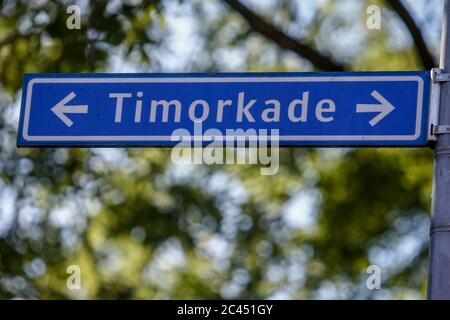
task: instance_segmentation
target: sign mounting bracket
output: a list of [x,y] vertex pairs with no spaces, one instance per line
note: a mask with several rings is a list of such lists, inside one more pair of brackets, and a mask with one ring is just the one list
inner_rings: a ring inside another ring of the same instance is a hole
[[440,98],[441,84],[446,82],[450,82],[450,74],[444,73],[442,69],[438,68],[434,68],[430,71],[432,80],[431,85],[430,101],[429,124],[429,130],[428,141],[437,141],[437,136],[450,133],[449,127],[445,126],[439,125],[439,112]]

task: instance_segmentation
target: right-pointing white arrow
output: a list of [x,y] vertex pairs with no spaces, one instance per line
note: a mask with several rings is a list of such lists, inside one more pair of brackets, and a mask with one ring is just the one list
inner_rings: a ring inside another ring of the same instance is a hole
[[380,104],[357,104],[356,113],[367,113],[378,112],[379,114],[369,121],[370,125],[374,126],[383,119],[396,108],[388,101],[376,90],[371,93],[371,94],[376,100],[380,102]]
[[73,121],[65,114],[84,114],[88,113],[88,105],[65,105],[77,96],[74,92],[71,92],[54,106],[50,110],[62,121],[63,121],[66,126],[70,127],[73,125]]

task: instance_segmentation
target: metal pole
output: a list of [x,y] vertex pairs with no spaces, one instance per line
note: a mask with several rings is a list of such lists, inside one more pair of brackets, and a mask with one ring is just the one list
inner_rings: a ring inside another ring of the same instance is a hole
[[[428,296],[429,299],[450,299],[450,134],[439,134],[434,151],[435,158],[434,163],[433,196],[432,203],[432,215],[430,231],[430,246]],[[444,13],[442,25],[442,34],[440,66],[444,73],[450,73],[450,0],[445,0]],[[440,85],[439,126],[446,126],[450,125],[450,82],[442,82]]]

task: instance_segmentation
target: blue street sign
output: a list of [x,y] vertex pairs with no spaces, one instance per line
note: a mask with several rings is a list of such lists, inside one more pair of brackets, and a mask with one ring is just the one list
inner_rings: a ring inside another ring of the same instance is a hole
[[212,141],[232,142],[241,139],[259,142],[277,139],[280,146],[423,146],[427,144],[427,131],[430,87],[429,72],[314,73],[253,73],[229,74],[25,74],[18,138],[18,146],[171,146],[179,144],[179,140],[192,141],[205,145]]

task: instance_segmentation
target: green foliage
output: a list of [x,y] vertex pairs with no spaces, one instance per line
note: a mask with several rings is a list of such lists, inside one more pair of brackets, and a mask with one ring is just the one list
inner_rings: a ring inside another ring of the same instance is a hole
[[5,0],[0,2],[1,13],[0,26],[0,80],[8,91],[13,92],[20,88],[23,72],[74,72],[99,71],[104,70],[110,54],[113,49],[120,46],[128,55],[135,51],[143,61],[149,62],[149,58],[145,50],[146,46],[155,45],[160,39],[150,36],[148,28],[160,29],[161,21],[159,17],[160,5],[159,1],[142,1],[137,6],[125,1],[118,7],[109,8],[108,1],[101,0],[89,1],[87,8],[81,8],[82,12],[81,29],[68,30],[66,23],[68,16],[65,9],[71,4],[66,1],[32,1],[26,4],[20,1],[11,1]]
[[[161,62],[153,58],[153,53],[165,48],[170,38],[167,33],[167,8],[192,6],[193,18],[200,26],[199,53],[188,61],[185,71],[234,70],[224,62],[230,51],[242,57],[237,70],[291,71],[310,70],[309,64],[250,31],[244,22],[219,1],[124,1],[110,8],[107,1],[89,1],[83,12],[81,30],[68,31],[65,25],[67,1],[26,1],[3,0],[0,4],[0,81],[2,87],[0,128],[3,140],[0,146],[0,298],[102,298],[107,299],[164,298],[264,298],[269,297],[310,298],[323,297],[323,288],[334,287],[334,298],[423,297],[426,271],[427,228],[431,189],[432,156],[429,150],[372,149],[346,150],[281,149],[280,172],[274,176],[260,176],[258,166],[174,166],[170,160],[170,149],[15,149],[16,127],[12,114],[17,111],[18,92],[24,72],[68,72],[109,71],[112,57],[119,52],[126,63],[156,69]],[[309,9],[313,15],[306,21],[300,14],[304,2],[275,1],[257,8],[267,19],[276,21],[282,30],[302,39],[358,70],[400,69],[421,69],[412,46],[390,49],[391,33],[387,30],[364,34],[356,50],[347,52],[332,35],[364,25],[364,8],[352,21],[333,0]],[[365,288],[365,268],[380,261],[385,265],[381,295]],[[305,206],[296,207],[296,216],[311,216],[312,221],[307,227],[290,222],[286,213],[290,203],[306,193],[312,200]],[[66,267],[74,264],[81,267],[82,290],[68,290]],[[405,239],[416,244],[413,251],[402,251]]]

